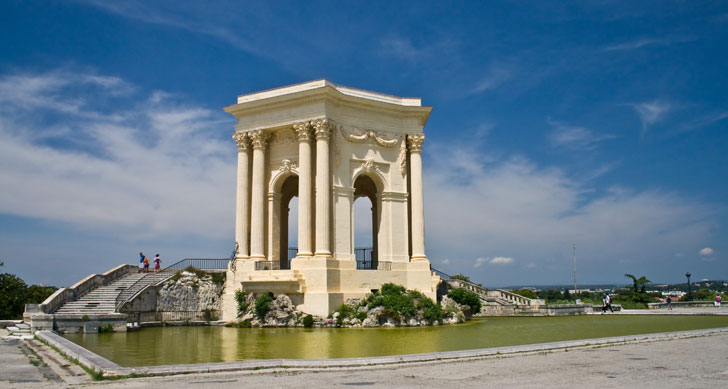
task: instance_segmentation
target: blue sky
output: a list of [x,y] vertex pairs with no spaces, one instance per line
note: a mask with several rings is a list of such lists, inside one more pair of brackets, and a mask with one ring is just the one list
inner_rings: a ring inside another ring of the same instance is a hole
[[123,262],[134,261],[138,251],[161,253],[167,264],[185,257],[225,257],[232,249],[236,150],[230,137],[233,121],[220,108],[234,103],[236,95],[322,78],[347,86],[402,96],[416,96],[435,108],[426,127],[424,163],[427,251],[433,266],[449,273],[461,272],[488,286],[571,283],[573,242],[577,245],[579,283],[625,282],[624,273],[644,275],[656,282],[682,281],[687,270],[696,278],[727,279],[728,169],[728,2],[592,1],[539,2],[209,2],[4,1],[0,7],[0,254],[7,270],[31,282],[63,286]]

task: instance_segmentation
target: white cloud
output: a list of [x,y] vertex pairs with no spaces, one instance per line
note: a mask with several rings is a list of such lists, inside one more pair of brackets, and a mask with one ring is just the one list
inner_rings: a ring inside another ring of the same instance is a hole
[[488,264],[501,265],[506,264],[510,264],[514,262],[514,258],[498,256],[493,258],[487,257],[481,257],[477,258],[475,262],[473,267],[477,269],[482,267],[483,265]]
[[488,263],[489,259],[484,257],[480,257],[478,258],[477,258],[474,264],[474,268],[476,268],[476,269],[481,267],[485,264]]
[[699,254],[705,256],[709,256],[713,254],[714,252],[713,248],[707,247],[702,249],[699,252]]
[[[91,229],[110,230],[122,237],[187,235],[217,237],[228,232],[233,224],[231,209],[234,205],[234,146],[227,140],[232,130],[232,121],[219,113],[162,99],[126,98],[124,94],[116,95],[118,109],[112,114],[103,113],[94,99],[83,97],[96,95],[84,88],[102,87],[106,90],[129,90],[130,86],[122,80],[114,77],[65,71],[39,74],[13,74],[0,78],[0,164],[3,168],[0,178],[0,213],[64,222]],[[59,124],[49,127],[38,124],[38,117]]]
[[662,120],[669,111],[673,108],[671,104],[663,101],[656,100],[654,101],[634,104],[630,104],[635,110],[639,116],[642,124],[642,136],[646,133],[648,127]]
[[556,147],[561,147],[575,149],[591,150],[595,148],[598,142],[615,138],[615,136],[610,134],[599,134],[584,127],[570,125],[563,122],[547,119],[547,123],[553,127],[553,131],[549,134],[549,138],[552,144]]
[[447,265],[451,263],[451,261],[450,260],[446,258],[447,259],[443,259],[440,263],[443,265]]
[[[605,190],[592,187],[589,180],[581,181],[571,178],[564,169],[537,165],[524,157],[499,157],[502,152],[490,150],[482,144],[436,143],[432,141],[426,154],[425,187],[428,257],[433,258],[445,257],[478,258],[473,263],[474,269],[483,269],[490,260],[483,252],[508,252],[511,258],[525,257],[542,267],[541,279],[552,276],[564,281],[569,281],[571,268],[571,243],[577,242],[580,272],[594,272],[594,279],[620,279],[625,272],[687,250],[710,235],[715,225],[715,205],[692,201],[674,193],[649,188],[639,191],[614,186]],[[487,271],[475,271],[474,278],[483,277],[486,282],[500,281],[505,277],[518,280],[518,275],[502,273],[495,267],[489,267]],[[624,259],[629,268],[614,265],[616,258]]]
[[488,262],[491,264],[510,264],[514,262],[514,259],[509,257],[505,257],[497,256],[499,257],[495,257]]

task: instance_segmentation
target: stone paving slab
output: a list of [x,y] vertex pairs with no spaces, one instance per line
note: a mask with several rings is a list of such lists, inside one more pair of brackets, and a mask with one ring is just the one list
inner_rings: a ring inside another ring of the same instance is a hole
[[493,356],[533,353],[590,346],[643,342],[664,339],[678,339],[713,334],[721,334],[728,333],[728,327],[721,328],[635,335],[523,345],[490,348],[429,353],[372,357],[327,359],[317,360],[286,359],[255,360],[231,362],[155,366],[141,367],[123,367],[84,348],[54,333],[47,331],[38,331],[35,336],[57,348],[63,353],[92,369],[103,371],[106,376],[128,376],[132,374],[147,375],[168,375],[201,373],[284,369],[288,371],[371,366],[393,366],[437,361],[482,359]]

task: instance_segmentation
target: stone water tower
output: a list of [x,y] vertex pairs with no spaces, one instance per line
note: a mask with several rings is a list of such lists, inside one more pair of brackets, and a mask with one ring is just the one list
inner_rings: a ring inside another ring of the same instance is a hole
[[[236,103],[224,109],[238,120],[232,137],[237,143],[238,155],[235,238],[238,248],[235,260],[230,262],[223,304],[223,320],[236,318],[235,291],[240,289],[254,293],[269,292],[288,295],[300,311],[325,317],[348,299],[361,297],[389,282],[418,290],[435,300],[439,278],[430,271],[430,263],[425,254],[421,150],[424,139],[423,130],[432,108],[422,106],[420,98],[403,98],[335,85],[326,79],[239,96]],[[357,262],[354,245],[353,205],[355,198],[367,196],[372,204],[373,247],[365,262]],[[288,240],[289,203],[293,197],[298,197],[297,251],[289,255]]]

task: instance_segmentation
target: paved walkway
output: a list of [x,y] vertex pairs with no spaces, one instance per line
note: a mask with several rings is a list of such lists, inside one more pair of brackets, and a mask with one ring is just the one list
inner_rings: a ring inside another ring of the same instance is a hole
[[718,335],[591,348],[490,358],[472,361],[444,362],[388,368],[334,369],[320,371],[292,372],[288,371],[265,373],[254,372],[240,373],[195,374],[179,376],[142,378],[96,383],[102,387],[141,388],[151,386],[160,388],[223,387],[275,387],[298,388],[323,387],[394,387],[417,388],[470,387],[606,387],[691,388],[724,387],[728,380],[728,333]]
[[[728,315],[728,304],[723,304],[720,308],[712,307],[696,307],[674,308],[670,310],[666,309],[622,309],[621,311],[609,312],[605,314],[632,315]],[[599,315],[602,312],[590,312],[589,314]]]

